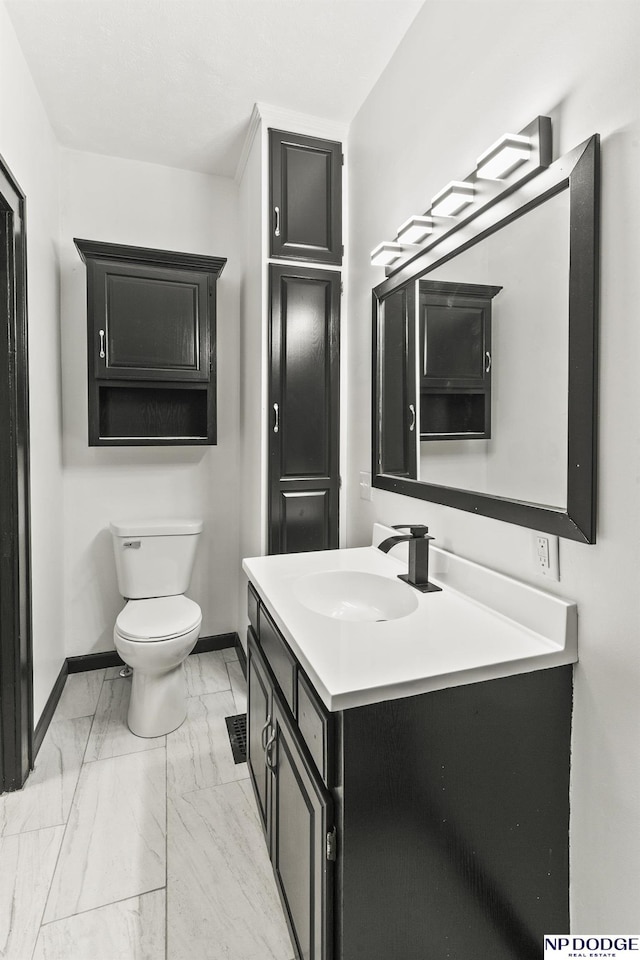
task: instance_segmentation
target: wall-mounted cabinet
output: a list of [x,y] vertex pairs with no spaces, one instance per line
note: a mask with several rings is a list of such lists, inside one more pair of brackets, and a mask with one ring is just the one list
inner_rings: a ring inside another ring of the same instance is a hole
[[87,268],[87,311],[89,446],[199,444],[216,443],[216,283],[227,259],[75,239],[75,243]]
[[497,286],[421,280],[419,286],[419,373],[420,395],[420,440],[460,439],[488,439],[491,435],[491,302],[502,288]]
[[269,133],[270,165],[270,254],[271,258],[300,259],[310,262],[338,265],[342,264],[342,143],[270,129]]

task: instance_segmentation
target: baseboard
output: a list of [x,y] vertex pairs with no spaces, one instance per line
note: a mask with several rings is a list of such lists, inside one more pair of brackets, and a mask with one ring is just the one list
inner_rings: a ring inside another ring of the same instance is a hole
[[[115,666],[123,666],[123,661],[115,650],[112,650],[67,658],[67,665],[69,674]],[[191,654],[195,654],[237,647],[239,643],[238,634],[233,632],[224,634],[199,638]]]
[[234,632],[229,633],[199,638],[191,654],[197,654],[236,647],[238,640],[238,635]]
[[33,760],[34,762],[62,694],[69,670],[68,669],[68,661],[65,661],[56,680],[39,720],[34,730],[33,743]]
[[115,650],[112,650],[67,658],[68,672],[70,674],[116,666],[120,666],[125,665],[123,661]]
[[245,680],[247,679],[247,657],[244,649],[238,635],[236,633],[235,646],[237,652],[238,658]]

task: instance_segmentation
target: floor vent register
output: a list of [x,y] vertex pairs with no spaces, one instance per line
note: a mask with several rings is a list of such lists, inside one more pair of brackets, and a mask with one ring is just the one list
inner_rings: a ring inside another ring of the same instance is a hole
[[246,714],[231,716],[225,718],[230,744],[235,764],[246,762],[247,758],[247,722]]

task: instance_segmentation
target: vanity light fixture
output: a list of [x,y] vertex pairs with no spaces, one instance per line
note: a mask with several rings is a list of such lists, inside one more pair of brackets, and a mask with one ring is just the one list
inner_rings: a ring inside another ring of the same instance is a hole
[[390,242],[381,242],[371,253],[371,264],[375,266],[386,266],[392,263],[400,257],[403,251],[403,247],[400,243]]
[[450,217],[454,216],[462,209],[473,201],[475,190],[473,184],[466,182],[453,180],[433,198],[430,211],[434,216]]
[[418,244],[433,231],[434,222],[432,218],[421,216],[413,216],[403,223],[398,230],[397,239],[401,244]]
[[505,134],[478,158],[476,172],[477,178],[499,180],[505,178],[518,167],[529,159],[532,151],[531,139],[525,136],[509,134]]

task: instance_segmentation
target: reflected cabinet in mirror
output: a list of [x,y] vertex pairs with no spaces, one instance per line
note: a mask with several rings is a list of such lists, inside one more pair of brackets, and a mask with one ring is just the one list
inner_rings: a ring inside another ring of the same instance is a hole
[[421,252],[374,289],[373,484],[378,487],[589,543],[595,542],[595,487],[598,260],[598,136],[594,136],[469,222],[445,242]]

